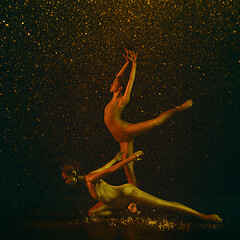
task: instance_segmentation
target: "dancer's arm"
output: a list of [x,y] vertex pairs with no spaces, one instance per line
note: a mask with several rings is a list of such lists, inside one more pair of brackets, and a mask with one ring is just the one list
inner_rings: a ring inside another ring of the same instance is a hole
[[132,67],[128,83],[124,94],[119,103],[119,106],[124,106],[128,104],[130,100],[130,97],[133,85],[135,79],[137,63],[137,53],[133,52],[130,51],[131,57],[128,57],[129,59],[132,63]]
[[121,70],[119,72],[116,77],[123,76],[130,62],[129,55],[129,53],[127,49],[124,49],[127,54],[127,55],[126,57],[123,53],[124,58],[125,56],[126,62],[123,66]]
[[108,164],[112,166],[109,166],[108,168],[101,168],[89,173],[87,176],[88,180],[88,181],[93,182],[93,181],[97,181],[107,176],[120,169],[124,167],[124,165],[125,165],[143,155],[143,153],[142,151],[138,151],[132,155],[128,158],[121,161],[114,165],[113,166],[110,164],[113,160],[108,163]]
[[120,161],[121,161],[121,160],[123,153],[124,152],[118,152],[114,158],[102,167],[90,172],[90,174],[92,174],[98,172],[99,172],[110,167],[116,163]]

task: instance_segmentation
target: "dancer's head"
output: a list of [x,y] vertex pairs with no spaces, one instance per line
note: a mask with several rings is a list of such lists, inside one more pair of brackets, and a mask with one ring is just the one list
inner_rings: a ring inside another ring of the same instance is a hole
[[119,76],[115,78],[111,86],[110,91],[111,92],[120,92],[124,93],[125,90],[128,82],[128,79],[124,76]]
[[78,171],[77,170],[76,166],[75,166],[71,164],[65,164],[62,169],[62,176],[67,184],[71,185],[75,185],[76,184],[78,180],[83,180],[84,178],[84,176],[79,175]]

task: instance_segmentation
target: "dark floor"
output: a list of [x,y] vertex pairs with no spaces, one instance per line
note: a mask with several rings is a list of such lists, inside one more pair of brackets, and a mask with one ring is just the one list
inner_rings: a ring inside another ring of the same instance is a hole
[[228,215],[223,216],[224,223],[216,224],[200,221],[195,219],[153,211],[145,212],[138,214],[134,214],[127,212],[123,212],[122,216],[117,218],[97,218],[89,219],[86,214],[88,209],[74,212],[69,211],[60,213],[58,212],[47,213],[43,211],[27,211],[29,214],[18,214],[14,217],[9,216],[2,220],[2,229],[1,240],[16,239],[31,239],[38,240],[43,239],[64,240],[62,239],[71,240],[102,240],[114,239],[125,240],[151,240],[158,239],[165,240],[182,239],[186,240],[191,239],[230,239],[236,236],[238,224],[237,214],[232,214],[232,212]]

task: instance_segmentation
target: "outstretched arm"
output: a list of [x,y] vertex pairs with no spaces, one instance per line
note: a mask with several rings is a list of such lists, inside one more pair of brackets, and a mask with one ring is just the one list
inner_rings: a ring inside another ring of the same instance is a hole
[[114,158],[102,167],[90,172],[89,174],[91,174],[95,173],[100,172],[110,167],[116,163],[120,161],[121,161],[121,160],[123,153],[124,152],[118,152]]
[[[124,167],[124,165],[125,165],[143,155],[143,153],[142,151],[138,151],[136,152],[128,158],[121,161],[114,165],[113,161],[114,159],[107,164],[103,167],[91,172],[87,175],[87,177],[90,182],[97,181],[107,176],[120,169]],[[110,166],[106,168],[105,167],[106,165]]]
[[123,53],[123,55],[125,58],[126,59],[126,63],[124,64],[122,68],[119,72],[116,77],[123,76],[130,62],[129,58],[129,54],[127,49],[123,49],[126,51],[127,55],[126,57]]
[[137,53],[129,51],[129,52],[131,55],[131,57],[128,57],[129,59],[132,63],[132,67],[128,83],[124,94],[119,103],[119,106],[124,106],[128,104],[130,100],[130,97],[133,85],[135,79],[137,63]]

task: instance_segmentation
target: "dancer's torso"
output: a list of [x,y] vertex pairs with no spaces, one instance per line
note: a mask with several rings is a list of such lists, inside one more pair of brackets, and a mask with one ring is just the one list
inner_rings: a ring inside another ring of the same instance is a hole
[[130,124],[121,120],[121,113],[123,112],[124,108],[124,107],[119,106],[119,101],[116,99],[112,99],[107,105],[105,108],[104,117],[104,119],[105,123],[109,130],[112,134],[116,141],[120,142],[129,141],[129,137],[126,134],[124,130],[124,128]]
[[121,208],[127,206],[128,206],[129,202],[124,196],[121,190],[122,186],[114,186],[107,183],[103,180],[102,179],[98,181],[95,186],[96,199],[101,202],[105,204],[107,204],[117,208]]

